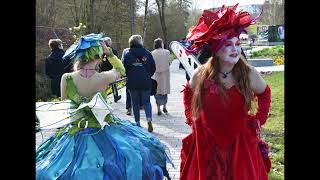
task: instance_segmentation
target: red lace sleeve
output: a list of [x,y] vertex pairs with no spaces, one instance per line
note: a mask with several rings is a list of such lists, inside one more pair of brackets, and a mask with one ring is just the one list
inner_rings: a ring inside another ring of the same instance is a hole
[[261,125],[265,124],[269,113],[271,101],[271,91],[269,85],[267,85],[265,91],[261,94],[257,95],[258,103],[258,109],[256,115],[252,116],[249,116],[249,120],[259,120]]
[[185,110],[186,124],[188,124],[190,126],[192,125],[191,110],[191,104],[192,94],[192,90],[189,84],[189,83],[188,81],[183,91],[183,96],[184,94],[183,101]]

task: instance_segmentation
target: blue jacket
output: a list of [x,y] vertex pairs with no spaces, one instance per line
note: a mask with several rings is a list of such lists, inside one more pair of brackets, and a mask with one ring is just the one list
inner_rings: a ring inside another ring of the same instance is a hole
[[135,48],[130,48],[128,52],[124,55],[124,59],[123,61],[125,69],[126,69],[127,79],[126,87],[129,89],[136,89],[147,90],[151,89],[151,77],[155,72],[156,68],[154,59],[153,58],[151,53],[146,49],[142,47],[133,47]]

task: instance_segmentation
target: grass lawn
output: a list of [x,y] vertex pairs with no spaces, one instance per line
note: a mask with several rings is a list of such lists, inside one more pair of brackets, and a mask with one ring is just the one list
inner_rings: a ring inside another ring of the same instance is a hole
[[263,127],[263,136],[266,141],[269,145],[270,149],[270,155],[272,163],[272,168],[269,174],[269,179],[272,180],[284,179],[284,72],[276,72],[266,76],[264,78],[269,85],[271,89],[271,94],[272,98],[271,107],[268,119],[266,123]]

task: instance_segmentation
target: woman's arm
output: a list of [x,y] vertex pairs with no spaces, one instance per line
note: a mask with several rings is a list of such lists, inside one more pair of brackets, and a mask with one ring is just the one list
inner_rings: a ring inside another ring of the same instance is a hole
[[249,75],[250,85],[253,92],[258,95],[259,94],[263,93],[265,90],[267,85],[265,81],[262,77],[260,73],[252,66],[250,66],[251,71],[250,71]]
[[199,70],[201,68],[196,68],[194,71],[192,76],[189,82],[190,83],[190,87],[193,89],[195,89],[196,83],[198,78]]
[[121,76],[120,71],[119,73],[116,69],[112,69],[112,70],[102,72],[103,76],[104,83],[108,84],[106,85],[109,86],[109,84],[119,79]]
[[195,85],[197,77],[198,77],[199,69],[196,69],[193,74],[192,78],[187,83],[184,90],[183,91],[183,101],[185,110],[186,124],[189,124],[187,125],[192,126],[193,122],[191,116],[191,106],[192,102],[193,90],[195,89]]
[[251,72],[249,75],[251,86],[251,87],[257,98],[258,102],[258,108],[257,113],[253,116],[249,116],[249,120],[259,121],[258,124],[258,126],[265,124],[266,120],[267,120],[270,108],[271,100],[271,91],[269,85],[266,84],[266,83],[260,74],[256,69],[252,67]]
[[66,82],[67,74],[69,73],[64,73],[61,79],[60,85],[61,95],[61,100],[63,100],[67,99],[67,91],[66,93],[67,87],[67,80]]
[[[122,75],[120,76],[125,76],[126,74],[125,69],[122,63],[118,58],[118,57],[113,54],[114,53],[110,53],[109,57],[108,55],[107,57],[110,63],[114,68],[115,69]],[[111,52],[112,52],[112,49],[108,50]]]

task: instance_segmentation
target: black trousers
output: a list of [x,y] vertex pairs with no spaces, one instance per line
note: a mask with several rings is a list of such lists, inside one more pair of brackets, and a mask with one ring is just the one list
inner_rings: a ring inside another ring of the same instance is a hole
[[117,83],[115,83],[111,85],[112,90],[114,99],[114,102],[116,102],[122,97],[118,95],[118,90],[116,84]]

